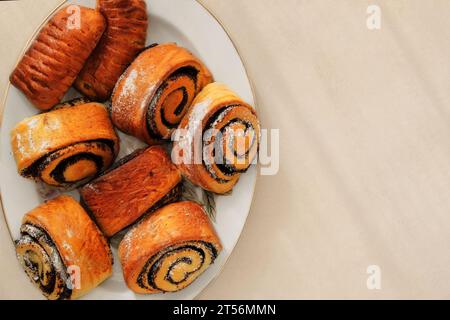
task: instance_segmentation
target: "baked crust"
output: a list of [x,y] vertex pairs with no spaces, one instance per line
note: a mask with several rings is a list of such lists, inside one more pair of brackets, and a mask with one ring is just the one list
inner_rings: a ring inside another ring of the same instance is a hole
[[[198,143],[189,136],[181,137],[174,142],[173,153],[173,159],[184,176],[192,182],[204,189],[215,193],[222,194],[229,192],[237,182],[241,173],[246,171],[256,156],[258,149],[260,137],[260,126],[255,109],[246,103],[225,85],[218,83],[210,83],[196,97],[189,111],[179,125],[179,129],[194,134],[200,132],[200,137],[205,137],[205,132],[211,129],[222,134],[221,138],[216,134]],[[222,163],[217,162],[219,150],[213,150],[218,145],[223,147],[238,136],[239,128],[248,139],[246,144],[243,148],[245,152],[244,156],[238,160],[235,156],[237,151],[234,146],[228,149],[222,148],[220,152],[226,155],[227,151],[233,158],[221,159]],[[221,139],[220,144],[214,139]],[[199,162],[198,155],[202,157]]]
[[147,33],[148,21],[145,1],[141,0],[97,0],[97,9],[104,15],[107,21],[107,27],[97,47],[87,61],[84,67],[78,76],[75,85],[76,89],[86,96],[97,101],[105,101],[110,97],[116,83],[120,76],[137,55],[145,46]]
[[212,81],[212,75],[204,64],[187,50],[172,43],[167,43],[154,46],[146,50],[139,55],[121,77],[117,83],[112,96],[112,118],[115,125],[125,133],[132,135],[149,144],[161,143],[161,139],[169,139],[172,133],[188,110],[196,94],[206,85]]
[[47,110],[60,102],[75,80],[87,59],[96,46],[106,27],[105,19],[99,11],[79,6],[80,12],[79,28],[71,24],[73,12],[69,6],[65,6],[56,13],[42,29],[13,72],[10,77],[11,83],[25,94],[34,106],[42,110]]
[[164,148],[160,146],[154,146],[138,152],[116,168],[112,169],[80,189],[82,201],[106,236],[110,237],[131,224],[153,209],[155,205],[180,184],[181,180],[181,175],[177,168],[171,162]]
[[[137,293],[155,293],[181,290],[194,281],[215,259],[222,249],[220,241],[208,217],[201,206],[194,202],[184,201],[170,204],[158,210],[146,218],[128,232],[119,245],[119,256],[122,266],[124,278],[129,288]],[[177,284],[173,284],[167,279],[171,276],[181,278],[191,271],[192,271],[185,279]],[[200,250],[204,256],[202,262],[194,258],[197,254],[195,250]],[[172,265],[163,262],[178,254]],[[191,259],[189,264],[182,266],[179,262],[185,261]],[[148,281],[149,277],[154,281]]]
[[[47,293],[48,297],[54,299],[75,299],[85,294],[97,286],[112,274],[112,253],[108,243],[95,224],[81,206],[72,198],[68,196],[61,196],[43,204],[26,214],[22,220],[22,225],[26,225],[36,227],[44,231],[50,238],[51,243],[39,244],[39,246],[56,248],[59,255],[63,263],[64,273],[70,266],[79,268],[79,287],[73,285],[70,289],[70,295],[64,296],[55,295],[55,292]],[[34,246],[30,245],[20,244],[20,239],[17,246],[18,256],[20,261],[26,261],[27,250],[32,250]],[[52,249],[48,250],[47,255],[52,255]],[[34,244],[38,243],[39,239],[34,239]],[[53,266],[56,272],[57,266]],[[24,268],[28,268],[25,264]]]
[[[66,184],[56,181],[52,176],[52,172],[44,173],[54,166],[56,170],[58,165],[65,159],[79,155],[91,154],[102,159],[101,167],[91,174],[85,173],[89,176],[96,174],[110,166],[113,162],[119,150],[119,139],[110,120],[107,110],[101,103],[84,103],[63,107],[22,120],[11,132],[11,142],[13,154],[20,174],[26,177],[38,178],[51,185],[60,186]],[[71,168],[78,170],[74,174],[80,174],[83,169],[83,165]],[[80,181],[87,177],[78,177],[73,183]],[[67,185],[72,184],[68,180]],[[89,160],[86,165],[90,165]]]

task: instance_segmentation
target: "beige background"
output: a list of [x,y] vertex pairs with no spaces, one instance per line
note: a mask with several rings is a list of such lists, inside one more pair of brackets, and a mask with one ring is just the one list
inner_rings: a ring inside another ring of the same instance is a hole
[[[281,128],[281,165],[278,175],[259,177],[252,210],[241,238],[222,274],[201,294],[200,298],[450,298],[450,40],[449,0],[413,0],[381,1],[347,0],[201,0],[221,20],[239,49],[255,86],[260,117],[264,128]],[[30,35],[59,0],[23,0],[16,2],[0,2],[0,90],[4,90],[12,67]],[[29,287],[13,256],[13,251],[2,220],[1,231],[1,266],[0,298],[19,298],[32,297],[25,289]],[[382,10],[382,30],[371,31],[366,28],[367,5],[378,3]],[[371,291],[366,288],[366,268],[374,263],[382,269],[382,290]]]

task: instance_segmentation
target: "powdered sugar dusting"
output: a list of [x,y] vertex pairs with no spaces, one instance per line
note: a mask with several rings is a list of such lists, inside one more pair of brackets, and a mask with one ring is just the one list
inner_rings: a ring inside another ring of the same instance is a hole
[[20,134],[16,134],[14,138],[15,142],[16,142],[16,146],[19,152],[24,156],[28,155],[27,154],[26,150],[23,144],[22,137],[22,135]]
[[154,94],[156,85],[152,85],[154,86],[151,86],[147,89],[145,94],[141,102],[141,110],[146,110],[149,99],[153,94]]
[[51,131],[55,131],[60,129],[61,127],[61,123],[59,119],[57,118],[48,118],[46,122],[46,128]]
[[144,238],[145,240],[148,236],[156,239],[160,234],[165,234],[160,232],[161,226],[163,227],[165,223],[161,223],[161,218],[154,221],[150,224],[145,222],[144,220],[139,224],[129,230],[126,234],[122,240],[120,244],[121,247],[124,251],[124,261],[128,260],[132,250],[139,250],[139,242],[140,244]]
[[39,118],[37,117],[33,117],[26,120],[25,121],[25,122],[28,128],[31,129],[36,129],[38,125],[39,121]]
[[189,117],[188,124],[186,128],[187,134],[180,138],[178,142],[178,146],[180,149],[193,152],[193,141],[196,134],[199,129],[201,130],[203,120],[208,112],[212,101],[211,99],[207,99],[203,101],[192,106],[191,113],[190,111]]
[[[22,124],[24,128],[23,132],[17,132],[14,138],[16,146],[22,157],[28,157],[35,152],[40,151],[46,152],[50,150],[52,145],[51,142],[51,137],[61,129],[61,123],[59,119],[47,116],[47,114],[43,114],[23,120]],[[36,140],[35,132],[39,132],[40,127],[44,129],[49,133],[40,135]],[[48,136],[50,138],[44,138]]]
[[64,241],[62,245],[62,246],[73,258],[75,255],[71,245],[68,242]]
[[67,229],[66,232],[66,234],[68,238],[72,238],[73,236],[73,230],[71,229]]
[[129,97],[135,94],[136,90],[136,83],[135,83],[138,76],[138,73],[135,69],[131,71],[128,76],[125,80],[124,84],[121,91],[121,96],[124,96]]
[[120,244],[124,249],[125,252],[123,253],[125,254],[124,259],[127,260],[128,260],[130,254],[131,248],[131,241],[134,236],[134,235],[136,228],[133,228],[125,235]]
[[[30,120],[30,125],[28,127],[27,134],[28,142],[27,140],[30,149],[33,150],[35,150],[35,148],[33,136],[33,131],[35,127],[35,121],[31,122]],[[32,120],[36,120],[38,119],[34,119]]]
[[[122,75],[116,87],[121,89],[116,92],[117,96],[117,100],[114,101],[113,108],[114,112],[117,116],[125,121],[129,121],[133,116],[133,112],[140,110],[145,110],[148,99],[154,92],[155,86],[149,86],[145,93],[141,92],[142,85],[147,83],[146,79],[151,72],[151,69],[142,67],[135,67],[128,72]],[[135,111],[130,111],[130,106],[132,106],[131,110]],[[116,104],[120,107],[115,107]],[[137,108],[141,106],[141,109]]]
[[190,115],[189,116],[189,125],[194,124],[198,125],[199,123],[201,124],[203,120],[207,113],[212,101],[211,99],[207,99],[203,101],[199,103],[198,103],[192,107],[192,111]]

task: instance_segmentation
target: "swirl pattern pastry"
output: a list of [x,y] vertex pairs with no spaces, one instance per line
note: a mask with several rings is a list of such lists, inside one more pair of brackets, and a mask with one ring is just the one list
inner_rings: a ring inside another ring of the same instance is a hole
[[42,205],[26,214],[22,221],[20,238],[16,242],[16,253],[19,261],[30,279],[49,300],[74,299],[80,297],[98,285],[112,274],[112,253],[106,240],[84,210],[73,198],[66,196],[60,196]]
[[146,218],[128,232],[119,245],[119,255],[125,280],[129,288],[137,293],[149,293],[172,292],[178,291],[188,286],[200,276],[215,260],[223,248],[209,219],[201,206],[193,202],[184,201],[167,205]]
[[119,140],[115,132],[106,109],[102,104],[94,103],[84,103],[81,100],[58,106],[55,110],[28,118],[19,123],[12,131],[11,136],[12,149],[17,163],[19,173],[25,177],[39,179],[52,186],[59,187],[73,187],[86,181],[108,167],[112,164],[119,150]]
[[[217,83],[213,83],[206,86],[195,99],[191,108],[180,124],[178,133],[174,138],[175,142],[172,157],[182,172],[190,181],[207,190],[220,194],[228,193],[237,182],[240,175],[247,170],[253,161],[258,151],[260,135],[260,126],[255,109],[243,101],[233,92],[224,85]],[[196,136],[200,136],[201,141],[197,141]]]
[[70,7],[66,6],[59,10],[42,29],[11,75],[10,80],[12,84],[22,91],[35,106],[42,110],[47,110],[60,102],[75,80],[89,56],[96,46],[107,25],[101,13],[95,10],[79,6],[79,21],[77,17],[78,12],[74,12]]
[[140,51],[144,48],[147,34],[148,21],[145,1],[141,0],[98,0],[97,3],[98,10],[106,17],[107,23],[107,28],[98,45],[87,61],[84,67],[78,76],[75,85],[76,89],[86,96],[97,101],[105,101],[109,98],[118,79]]
[[100,228],[106,236],[110,237],[131,224],[146,214],[177,198],[181,193],[181,175],[177,168],[171,162],[169,157],[162,146],[155,146],[139,150],[121,160],[110,170],[80,189],[82,203],[95,219]]
[[162,139],[169,139],[173,131],[178,125],[190,106],[195,96],[204,86],[212,81],[212,75],[203,63],[187,50],[172,43],[167,43],[151,47],[140,54],[118,81],[112,97],[112,118],[115,125],[121,130],[150,144],[158,143]]

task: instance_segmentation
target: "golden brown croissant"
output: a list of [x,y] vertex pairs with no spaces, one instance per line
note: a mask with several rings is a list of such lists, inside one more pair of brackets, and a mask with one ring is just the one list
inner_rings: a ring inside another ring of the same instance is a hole
[[76,89],[86,96],[94,100],[101,101],[107,100],[111,95],[113,89],[117,81],[126,68],[134,59],[139,52],[143,49],[145,45],[148,23],[147,19],[146,4],[144,0],[97,0],[97,6],[100,11],[107,19],[107,28],[97,47],[89,58],[86,64],[79,75],[75,83]]
[[140,54],[133,62],[117,83],[112,98],[112,118],[114,123],[118,128],[126,133],[134,136],[149,144],[159,143],[162,139],[169,139],[190,106],[195,96],[204,86],[212,81],[212,75],[203,63],[187,50],[172,43],[168,43],[151,47]]
[[58,187],[69,187],[77,185],[92,177],[112,164],[119,150],[119,141],[111,122],[107,110],[101,103],[85,103],[81,100],[76,100],[58,107],[54,110],[25,119],[18,124],[11,132],[11,140],[13,153],[17,164],[19,173],[24,176],[41,180],[50,185]]
[[22,221],[21,236],[16,242],[16,251],[19,261],[32,282],[37,286],[48,299],[55,300],[78,298],[97,286],[112,274],[112,254],[108,243],[95,224],[79,204],[72,198],[68,196],[61,196],[43,204],[25,215]]
[[[180,124],[180,134],[174,137],[174,147],[172,153],[172,158],[182,172],[185,177],[195,184],[207,190],[220,194],[229,192],[237,182],[241,173],[247,170],[256,156],[259,147],[260,131],[260,126],[255,109],[246,103],[233,92],[223,84],[213,83],[206,86],[195,99],[191,108]],[[195,139],[197,132],[200,132],[200,142]]]
[[181,191],[181,174],[171,162],[165,150],[160,145],[140,150],[123,159],[113,168],[98,178],[83,187],[80,191],[83,204],[95,219],[100,228],[106,236],[110,237],[136,221],[142,216],[171,201],[179,196]]
[[178,291],[188,286],[212,264],[220,253],[222,249],[220,241],[208,217],[201,206],[196,203],[186,201],[168,205],[158,210],[131,229],[125,236],[119,246],[119,256],[122,266],[124,278],[129,288],[137,293],[153,293]]
[[106,23],[104,18],[100,12],[78,5],[80,15],[78,22],[73,23],[71,19],[76,12],[70,11],[71,7],[64,7],[58,11],[42,29],[9,78],[11,83],[23,92],[36,107],[42,110],[47,110],[59,103],[65,94],[72,85],[87,59],[96,46],[105,29]]

